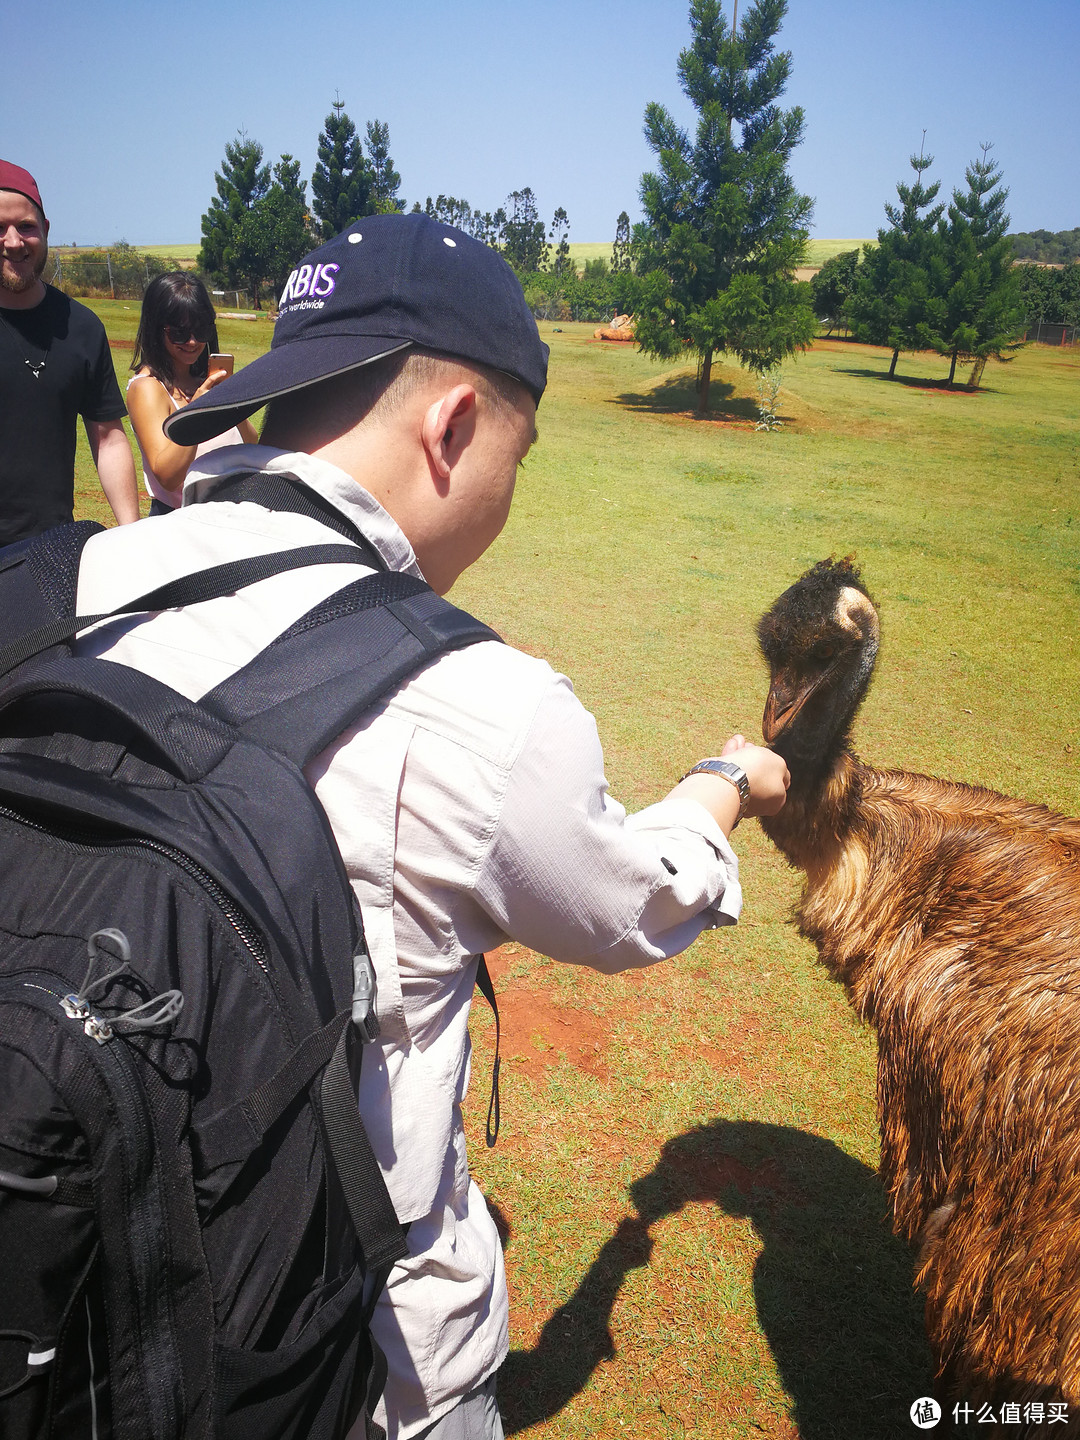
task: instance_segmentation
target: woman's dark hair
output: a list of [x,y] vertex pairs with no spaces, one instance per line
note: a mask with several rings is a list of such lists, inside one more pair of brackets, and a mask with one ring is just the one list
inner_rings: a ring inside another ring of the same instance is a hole
[[167,272],[152,278],[144,291],[140,321],[135,341],[131,371],[137,371],[147,365],[156,378],[169,386],[174,379],[171,359],[165,345],[164,328],[169,325],[190,330],[198,337],[206,339],[207,345],[189,373],[201,380],[207,376],[209,355],[218,352],[219,346],[213,304],[202,281],[190,272]]

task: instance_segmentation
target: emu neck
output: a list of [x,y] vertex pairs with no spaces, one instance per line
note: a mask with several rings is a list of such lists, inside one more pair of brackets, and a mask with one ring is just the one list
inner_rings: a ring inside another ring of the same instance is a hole
[[[786,803],[777,816],[761,818],[762,828],[793,866],[808,871],[829,863],[851,829],[861,789],[862,766],[845,739],[827,759],[811,760],[803,756],[785,755],[792,777]],[[783,755],[783,745],[775,747]]]

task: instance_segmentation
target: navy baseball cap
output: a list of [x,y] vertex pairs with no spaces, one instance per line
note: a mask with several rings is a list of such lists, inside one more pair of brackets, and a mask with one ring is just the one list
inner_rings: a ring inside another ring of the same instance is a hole
[[421,347],[499,370],[522,383],[538,404],[546,385],[548,353],[512,268],[489,246],[422,214],[367,216],[307,256],[290,275],[281,294],[271,350],[165,420],[165,435],[179,445],[197,444],[224,432],[271,400],[409,347]]

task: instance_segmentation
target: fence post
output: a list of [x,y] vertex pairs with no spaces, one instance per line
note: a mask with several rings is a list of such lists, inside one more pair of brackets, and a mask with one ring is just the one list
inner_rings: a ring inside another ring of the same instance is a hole
[[111,294],[111,298],[116,299],[111,264],[111,255],[106,251],[106,259],[108,271],[110,288]]

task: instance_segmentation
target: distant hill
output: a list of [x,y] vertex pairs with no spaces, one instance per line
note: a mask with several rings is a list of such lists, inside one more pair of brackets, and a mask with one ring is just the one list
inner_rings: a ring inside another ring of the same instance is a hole
[[1080,259],[1080,227],[1069,231],[1053,232],[1038,230],[1034,232],[1019,232],[1011,235],[1016,258],[1026,260],[1055,264],[1071,263]]

